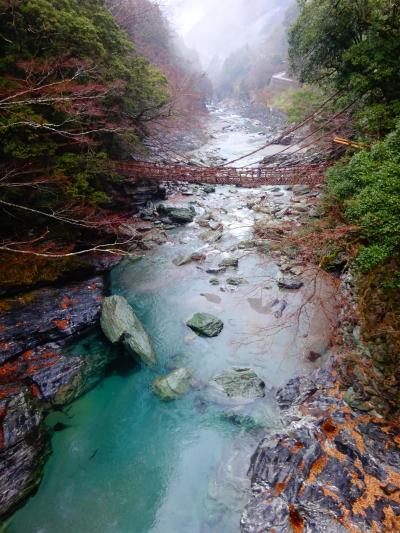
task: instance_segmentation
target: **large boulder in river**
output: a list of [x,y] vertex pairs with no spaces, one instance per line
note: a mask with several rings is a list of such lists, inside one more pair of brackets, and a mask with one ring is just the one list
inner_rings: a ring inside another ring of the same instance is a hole
[[193,221],[196,214],[195,208],[192,206],[189,207],[185,206],[172,205],[164,204],[160,204],[157,209],[160,214],[166,216],[173,222],[180,224],[184,224],[189,223]]
[[224,325],[222,321],[216,317],[212,315],[205,313],[195,313],[185,324],[198,334],[208,337],[214,337],[218,336],[221,332]]
[[186,368],[180,368],[167,375],[159,377],[153,382],[152,387],[153,392],[163,400],[168,401],[174,400],[187,393],[191,387],[192,375],[191,371]]
[[153,367],[157,362],[155,353],[149,336],[126,299],[121,296],[114,295],[105,299],[103,303],[101,317],[100,321],[102,329],[105,335],[113,344],[117,344],[121,343],[130,354],[138,358],[146,364]]
[[211,379],[210,385],[218,391],[222,395],[237,401],[252,401],[265,396],[265,384],[261,378],[251,369],[247,368],[233,368],[223,372]]

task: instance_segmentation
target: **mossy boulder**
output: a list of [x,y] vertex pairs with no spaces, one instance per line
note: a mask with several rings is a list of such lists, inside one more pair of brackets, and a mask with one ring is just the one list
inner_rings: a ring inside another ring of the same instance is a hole
[[171,401],[176,399],[185,394],[190,390],[192,378],[192,372],[186,368],[180,368],[167,375],[159,377],[153,382],[152,387],[153,392],[161,399],[165,401]]
[[240,277],[229,277],[231,278],[227,278],[226,283],[229,285],[234,286],[238,286],[244,284],[245,282],[244,278]]
[[157,361],[151,340],[140,321],[129,304],[126,299],[121,296],[114,295],[105,299],[103,303],[100,323],[105,336],[114,344],[122,344],[129,353],[149,366],[155,366]]
[[218,336],[221,332],[224,326],[223,322],[215,316],[205,313],[195,313],[186,323],[187,326],[200,335],[208,337],[214,337]]
[[227,397],[236,400],[243,401],[251,401],[265,396],[265,384],[261,378],[250,368],[234,368],[227,370],[211,379],[211,386],[215,388],[218,392]]

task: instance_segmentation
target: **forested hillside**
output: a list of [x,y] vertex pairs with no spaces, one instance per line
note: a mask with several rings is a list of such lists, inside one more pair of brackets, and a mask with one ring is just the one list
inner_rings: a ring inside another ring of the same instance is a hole
[[[119,219],[109,212],[114,185],[120,179],[113,166],[113,160],[130,157],[133,152],[142,150],[142,141],[153,124],[162,125],[163,121],[180,119],[190,128],[190,118],[204,106],[205,94],[201,85],[202,76],[189,61],[184,62],[174,46],[174,37],[159,8],[147,0],[110,1],[106,4],[101,0],[2,0],[1,5],[0,74],[0,161],[1,171],[0,207],[1,213],[0,246],[9,268],[3,270],[3,282],[14,284],[54,278],[74,259],[74,253],[80,255],[101,234],[102,243],[114,242]],[[59,261],[46,261],[61,256]]]
[[[361,314],[362,333],[368,347],[362,355],[366,357],[364,381],[366,387],[373,383],[380,399],[381,407],[394,413],[398,411],[400,403],[399,387],[400,317],[400,103],[400,5],[390,0],[336,1],[314,0],[309,2],[299,1],[300,15],[290,32],[290,57],[292,69],[301,81],[319,89],[321,96],[336,95],[332,113],[350,106],[349,119],[354,139],[365,148],[347,152],[346,156],[327,173],[327,209],[324,222],[330,224],[329,238],[325,244],[333,259],[344,252],[350,260],[349,264],[357,280],[359,310]],[[362,369],[362,357],[356,357],[357,365]],[[324,239],[321,232],[318,239]]]

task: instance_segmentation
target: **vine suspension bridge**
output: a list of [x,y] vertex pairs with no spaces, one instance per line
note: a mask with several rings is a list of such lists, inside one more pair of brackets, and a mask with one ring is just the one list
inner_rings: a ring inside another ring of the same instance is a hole
[[[278,144],[281,139],[299,130],[316,117],[329,103],[340,95],[340,90],[329,98],[313,113],[300,123],[281,133],[279,137],[268,142],[264,145],[251,152],[219,166],[205,166],[193,161],[178,161],[165,163],[137,161],[123,162],[116,162],[115,170],[128,179],[136,181],[142,179],[164,182],[172,181],[194,183],[236,185],[246,187],[256,187],[264,185],[293,185],[298,184],[314,186],[323,183],[327,163],[311,164],[302,164],[298,162],[289,166],[277,165],[269,165],[259,161],[246,167],[236,167],[232,165],[253,155],[274,144]],[[343,115],[353,106],[355,102],[351,103],[331,117],[316,129],[305,134],[302,139],[298,139],[278,152],[274,156],[287,152],[291,148],[297,148],[292,154],[299,152],[325,138],[329,133],[326,129],[328,125],[335,131],[337,127],[336,120]],[[358,148],[363,146],[339,137],[332,138],[333,143]],[[318,138],[314,138],[316,134],[321,134]],[[304,144],[305,140],[309,144]]]
[[193,183],[237,185],[244,187],[255,187],[265,185],[293,185],[297,184],[316,185],[323,182],[325,165],[297,165],[289,167],[260,167],[252,168],[220,167],[203,167],[187,164],[134,162],[118,163],[115,169],[122,175],[131,180],[147,179],[162,182],[172,181]]

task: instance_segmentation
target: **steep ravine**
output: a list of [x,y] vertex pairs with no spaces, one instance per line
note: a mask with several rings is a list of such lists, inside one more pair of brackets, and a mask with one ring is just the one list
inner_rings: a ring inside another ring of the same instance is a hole
[[[354,324],[346,325],[345,312],[337,311],[338,280],[299,260],[289,238],[315,212],[321,190],[304,187],[263,187],[258,190],[181,185],[167,188],[169,198],[163,209],[148,203],[141,222],[123,230],[135,233],[137,261],[126,260],[113,270],[109,280],[99,277],[62,288],[41,290],[9,302],[0,315],[0,340],[4,349],[0,378],[1,454],[0,481],[1,513],[8,513],[38,486],[37,492],[7,522],[7,532],[99,531],[144,533],[169,531],[197,533],[275,532],[397,531],[399,510],[399,435],[394,427],[375,415],[351,410],[340,387],[340,350],[331,346],[335,328],[349,328],[350,343]],[[152,338],[158,360],[156,369],[140,366],[124,350],[114,348],[99,331],[98,322],[103,296],[111,293],[126,297]],[[234,158],[263,143],[261,124],[218,109],[212,119],[212,140],[197,153],[200,158]],[[239,402],[233,389],[230,395],[216,394],[209,382],[235,367],[252,369],[262,386],[256,395]],[[152,391],[153,380],[183,366],[192,369],[191,391],[171,403],[162,401]],[[195,312],[208,312],[223,321],[223,331],[214,338],[197,337],[184,323]]]

